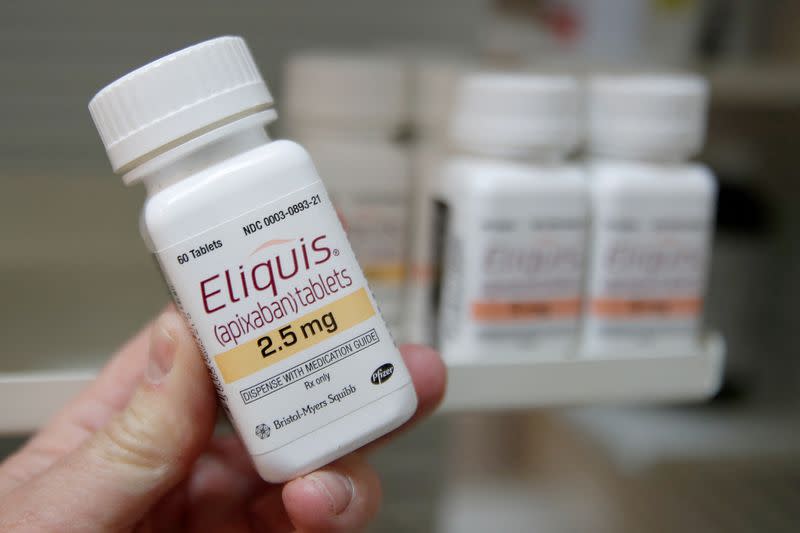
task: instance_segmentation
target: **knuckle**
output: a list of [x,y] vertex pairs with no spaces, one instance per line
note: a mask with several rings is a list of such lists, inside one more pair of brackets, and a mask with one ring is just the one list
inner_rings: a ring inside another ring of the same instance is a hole
[[116,464],[135,468],[151,470],[162,468],[169,465],[170,461],[168,456],[171,446],[169,446],[171,429],[169,424],[160,424],[139,407],[133,401],[126,410],[111,421],[100,435],[99,451],[103,458]]

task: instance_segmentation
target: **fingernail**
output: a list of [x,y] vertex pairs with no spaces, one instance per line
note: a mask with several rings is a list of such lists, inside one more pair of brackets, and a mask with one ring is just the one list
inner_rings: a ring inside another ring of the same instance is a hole
[[176,343],[175,339],[168,328],[168,321],[163,314],[153,326],[151,333],[151,337],[149,359],[145,372],[145,376],[148,381],[153,384],[160,384],[171,370],[174,361],[176,349]]
[[320,492],[327,497],[330,503],[330,508],[334,514],[338,515],[346,509],[353,498],[354,494],[354,486],[350,478],[344,475],[331,471],[323,471],[314,472],[305,478],[311,480]]

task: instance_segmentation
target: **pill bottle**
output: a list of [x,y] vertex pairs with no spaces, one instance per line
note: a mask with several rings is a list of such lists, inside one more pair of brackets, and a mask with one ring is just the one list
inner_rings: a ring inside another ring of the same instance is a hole
[[410,262],[408,276],[406,328],[409,342],[428,344],[434,343],[434,272],[432,260],[435,254],[432,227],[434,206],[433,197],[441,175],[442,166],[448,157],[448,126],[458,81],[470,68],[469,63],[459,56],[443,56],[415,61],[412,68],[411,126],[412,130],[411,167],[412,181]]
[[127,185],[143,182],[147,195],[140,222],[144,239],[157,258],[173,296],[195,334],[221,400],[263,479],[278,483],[307,473],[394,429],[409,418],[417,407],[413,384],[376,305],[324,187],[307,152],[293,141],[271,141],[263,127],[276,118],[273,101],[244,41],[238,37],[221,37],[186,48],[135,70],[101,90],[88,105],[114,170]]
[[294,55],[287,63],[285,81],[287,133],[308,150],[325,179],[333,202],[343,218],[350,241],[392,333],[400,340],[405,340],[405,290],[409,241],[409,209],[411,189],[408,149],[400,140],[408,121],[408,81],[405,63],[388,55],[338,52],[309,52]]
[[549,360],[566,358],[576,347],[580,313],[588,212],[587,184],[582,168],[565,160],[579,142],[579,99],[577,81],[567,76],[483,73],[465,77],[458,91],[450,131],[452,145],[461,151],[446,163],[440,188],[437,221],[444,254],[440,270],[438,335],[443,354],[449,361],[464,359],[502,359]]
[[591,253],[582,352],[588,357],[607,357],[687,354],[695,350],[699,338],[716,198],[716,183],[708,168],[689,160],[700,151],[704,139],[709,88],[702,78],[686,75],[621,75],[596,77],[588,83],[588,171],[592,201]]

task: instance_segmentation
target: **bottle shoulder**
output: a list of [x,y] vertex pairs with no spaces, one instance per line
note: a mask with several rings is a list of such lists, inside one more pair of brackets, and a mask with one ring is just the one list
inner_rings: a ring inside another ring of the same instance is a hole
[[593,194],[621,194],[630,193],[645,194],[651,191],[663,194],[684,192],[702,194],[716,194],[717,182],[711,170],[703,164],[690,162],[674,164],[660,164],[630,161],[590,161],[587,165],[587,175]]
[[291,141],[277,140],[263,145],[190,175],[167,187],[150,195],[146,200],[141,215],[141,229],[155,249],[163,249],[254,209],[318,181],[318,176],[308,153],[303,147]]

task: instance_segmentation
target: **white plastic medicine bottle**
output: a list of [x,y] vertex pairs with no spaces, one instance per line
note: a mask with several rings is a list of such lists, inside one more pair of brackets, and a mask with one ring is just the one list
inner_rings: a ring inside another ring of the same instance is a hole
[[694,76],[662,76],[629,75],[597,77],[589,82],[589,166],[593,217],[583,352],[588,357],[620,356],[677,355],[692,353],[698,343],[716,196],[716,182],[707,167],[689,161],[701,148],[704,139],[708,93],[706,81]]
[[290,135],[308,150],[325,180],[333,203],[344,219],[348,236],[381,310],[395,338],[405,339],[404,309],[405,305],[406,265],[408,260],[410,185],[409,153],[397,140],[407,121],[407,73],[403,63],[385,55],[360,53],[306,52],[291,57],[286,69],[286,115],[284,123]]
[[242,38],[221,37],[189,47],[135,70],[100,91],[88,105],[114,169],[129,184],[142,181],[148,194],[141,218],[142,234],[158,259],[174,297],[194,331],[220,397],[264,480],[282,482],[313,470],[357,448],[405,422],[416,409],[416,397],[410,377],[382,319],[324,187],[305,149],[290,141],[270,141],[263,127],[276,118],[272,98]]
[[588,211],[588,198],[583,170],[564,161],[579,141],[579,95],[576,81],[569,77],[520,74],[475,74],[464,78],[460,85],[451,126],[451,141],[462,153],[446,163],[440,188],[439,221],[442,229],[444,256],[440,270],[439,339],[445,359],[564,359],[576,347],[579,323]]

